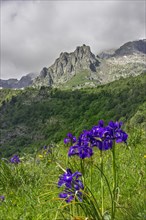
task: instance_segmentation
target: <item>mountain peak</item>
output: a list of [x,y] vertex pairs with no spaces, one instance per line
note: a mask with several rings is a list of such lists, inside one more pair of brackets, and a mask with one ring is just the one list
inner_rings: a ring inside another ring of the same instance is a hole
[[80,52],[86,52],[84,53],[89,52],[91,51],[90,46],[88,46],[84,44],[81,46],[77,46],[75,51]]
[[121,56],[126,55],[130,55],[136,53],[141,53],[146,54],[146,39],[141,39],[143,40],[132,41],[128,42],[123,45],[118,49],[115,51],[115,55]]
[[[38,86],[42,85],[49,86],[53,84],[58,84],[66,82],[72,78],[74,76],[82,71],[87,70],[90,72],[96,72],[96,68],[98,67],[100,62],[99,61],[91,51],[90,47],[83,44],[82,46],[78,46],[75,50],[75,51],[70,53],[64,52],[60,53],[60,54],[59,58],[56,59],[53,65],[51,65],[48,69],[42,70],[39,77],[36,79],[35,84],[40,85]],[[40,78],[43,78],[43,80],[40,80]]]
[[97,55],[102,59],[107,59],[111,57],[119,57],[126,56],[130,55],[139,54],[143,55],[146,54],[146,39],[142,39],[140,40],[130,41],[124,44],[120,47],[117,49],[112,49],[105,51],[103,51],[99,54]]

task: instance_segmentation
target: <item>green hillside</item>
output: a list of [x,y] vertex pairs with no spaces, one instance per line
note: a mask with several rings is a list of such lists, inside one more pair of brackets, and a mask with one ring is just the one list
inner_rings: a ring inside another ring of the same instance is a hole
[[146,86],[146,74],[142,74],[142,75],[119,80],[106,85],[98,86],[97,88],[74,90],[75,91],[54,89],[45,87],[41,87],[41,89],[29,88],[22,90],[11,90],[5,89],[1,90],[0,101],[1,105],[0,109],[1,137],[0,156],[5,157],[10,156],[15,153],[27,152],[31,153],[40,148],[44,145],[52,143],[58,143],[62,141],[68,131],[78,135],[82,129],[88,129],[100,119],[107,121],[112,120],[121,120],[131,125],[138,124],[145,126],[146,118],[146,112],[145,108],[146,102],[145,90]]

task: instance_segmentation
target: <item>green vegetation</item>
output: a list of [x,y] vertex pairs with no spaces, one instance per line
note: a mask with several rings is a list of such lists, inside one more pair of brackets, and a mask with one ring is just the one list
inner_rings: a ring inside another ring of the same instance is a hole
[[[28,220],[97,220],[95,204],[99,203],[99,209],[104,211],[104,220],[111,220],[111,207],[110,196],[106,180],[103,175],[101,180],[101,152],[95,148],[93,157],[82,160],[75,156],[68,158],[69,145],[65,146],[62,141],[69,131],[78,136],[83,129],[89,129],[101,119],[107,122],[111,120],[120,120],[124,122],[124,129],[128,135],[128,144],[117,144],[115,149],[116,161],[116,168],[118,175],[116,182],[118,187],[116,194],[117,198],[115,220],[144,220],[146,216],[145,197],[144,198],[145,186],[145,167],[146,153],[144,152],[145,142],[146,110],[146,99],[145,95],[146,81],[146,73],[140,76],[127,78],[94,88],[82,89],[73,91],[54,89],[43,87],[40,89],[28,88],[24,90],[1,90],[0,101],[1,144],[0,151],[1,155],[0,166],[0,196],[4,196],[4,200],[0,197],[0,219],[5,220],[15,220],[19,219]],[[83,195],[83,202],[74,201],[67,204],[57,196],[62,190],[57,187],[58,177],[65,172],[61,169],[71,168],[73,172],[79,171],[85,174],[82,180],[85,186],[84,192],[88,197],[87,201]],[[111,187],[113,183],[112,172],[112,150],[102,152],[103,162],[102,169]],[[8,158],[16,152],[20,157],[21,163],[17,164],[11,164]],[[52,150],[48,152],[43,147],[45,145],[50,146]],[[104,207],[102,207],[102,200],[104,200]]]
[[[89,80],[90,75],[88,70],[85,70],[75,75],[67,82],[60,87],[60,88],[67,89],[73,88],[79,86],[80,88],[83,84],[85,88],[86,87],[89,87],[90,83],[92,82]],[[86,82],[87,84],[86,86],[84,85]],[[96,81],[94,81],[95,83],[96,85]],[[88,84],[89,82],[89,85]]]
[[28,88],[24,90],[12,90],[12,94],[10,94],[10,90],[2,90],[1,97],[0,117],[1,129],[1,148],[0,146],[1,157],[8,157],[15,153],[31,153],[40,148],[44,145],[52,143],[61,143],[67,132],[69,131],[78,136],[82,129],[89,129],[92,125],[96,124],[99,119],[102,119],[106,121],[113,120],[121,120],[124,122],[132,124],[139,124],[144,127],[146,123],[145,108],[146,98],[145,94],[146,82],[146,74],[119,80],[106,85],[98,86],[97,88],[74,90],[76,91],[53,89],[43,87],[40,89]]
[[[82,203],[73,202],[68,204],[58,198],[58,194],[62,191],[57,186],[58,178],[63,172],[59,165],[65,169],[69,166],[74,172],[77,170],[81,172],[80,167],[80,159],[77,157],[67,158],[68,147],[61,145],[53,145],[52,152],[48,154],[43,150],[32,156],[27,154],[20,158],[22,163],[16,164],[11,164],[6,160],[1,160],[0,175],[0,195],[5,195],[5,200],[1,202],[0,213],[1,219],[10,220],[20,219],[29,220],[80,220],[85,220],[88,216],[81,208],[84,204],[85,206],[84,199]],[[144,135],[142,130],[132,129],[129,127],[127,130],[129,135],[128,146],[122,144],[116,145],[116,155],[118,174],[118,201],[116,215],[116,220],[144,220],[146,215],[145,198],[144,199],[145,183],[146,179],[144,173],[145,166],[144,145]],[[85,192],[87,191],[87,187],[92,190],[92,194],[101,207],[100,180],[100,173],[97,167],[100,167],[100,154],[98,149],[95,149],[95,154],[90,158],[84,159],[84,178]],[[104,151],[103,156],[104,172],[110,183],[112,182],[111,175],[111,151]],[[110,219],[110,197],[106,183],[104,186],[104,209],[106,212],[105,219]],[[88,207],[93,207],[94,203]],[[95,215],[92,211],[91,215]],[[90,168],[92,164],[92,171]]]
[[3,105],[5,105],[5,103],[10,101],[14,95],[15,97],[17,95],[22,91],[20,90],[6,89],[1,89],[0,92],[0,106]]

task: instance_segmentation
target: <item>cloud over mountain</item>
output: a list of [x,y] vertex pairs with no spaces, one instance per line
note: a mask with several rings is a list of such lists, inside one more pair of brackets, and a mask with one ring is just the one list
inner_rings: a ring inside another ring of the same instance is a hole
[[42,66],[50,66],[61,51],[72,51],[77,45],[81,45],[84,43],[91,46],[92,51],[96,53],[106,48],[118,47],[127,41],[143,38],[145,37],[145,1],[72,1],[24,1],[1,1],[1,50],[2,48],[1,57],[1,77],[6,79],[12,77],[19,78],[23,75],[29,72],[39,72]]

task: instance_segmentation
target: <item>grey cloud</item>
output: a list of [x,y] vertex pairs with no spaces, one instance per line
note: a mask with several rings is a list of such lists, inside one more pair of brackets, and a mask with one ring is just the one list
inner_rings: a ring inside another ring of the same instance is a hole
[[7,1],[1,4],[1,45],[2,49],[1,58],[1,72],[2,78],[18,77],[19,78],[23,75],[33,71],[40,71],[43,66],[49,66],[52,64],[62,51],[73,51],[76,47],[84,43],[91,46],[91,50],[95,53],[99,52],[104,49],[115,48],[120,46],[124,43],[128,41],[143,38],[145,37],[145,2],[143,1],[25,1],[19,0],[21,1]]

